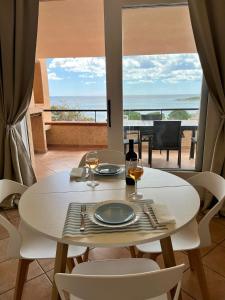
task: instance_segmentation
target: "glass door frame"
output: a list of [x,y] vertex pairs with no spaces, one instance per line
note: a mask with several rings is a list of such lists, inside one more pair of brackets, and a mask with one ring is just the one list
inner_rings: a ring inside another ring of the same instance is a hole
[[127,8],[142,6],[150,7],[157,6],[182,5],[187,4],[187,1],[179,0],[104,0],[104,15],[105,37],[105,46],[106,68],[106,80],[108,112],[108,148],[120,151],[123,151],[123,75],[122,77],[123,71],[122,63],[123,53],[122,48],[123,44],[122,35],[122,9]]

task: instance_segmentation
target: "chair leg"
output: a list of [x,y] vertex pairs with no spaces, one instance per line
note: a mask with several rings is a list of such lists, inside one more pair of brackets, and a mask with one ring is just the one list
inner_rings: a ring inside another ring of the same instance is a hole
[[190,252],[191,251],[187,251],[189,262],[191,272],[192,271],[196,270],[195,269],[195,263],[193,259],[192,260],[192,256]]
[[142,159],[142,143],[140,140],[138,143],[138,150],[139,158]]
[[88,261],[90,248],[88,246],[87,249],[83,256],[83,262],[87,262]]
[[169,161],[169,150],[167,150],[167,156],[166,160]]
[[130,246],[129,248],[130,252],[132,258],[136,258],[135,246],[134,248],[134,246]]
[[202,299],[207,300],[209,300],[210,299],[207,282],[204,269],[203,266],[200,254],[200,250],[198,249],[188,250],[189,254],[188,254],[190,258],[191,255],[192,267],[194,264],[194,267],[197,277],[201,291],[202,297]]
[[20,259],[19,258],[18,268],[17,272],[16,283],[14,295],[14,300],[20,300],[22,296],[23,290],[24,285],[27,278],[28,268],[29,270],[29,264],[34,260]]
[[151,168],[152,166],[152,149],[150,145],[149,147],[148,151],[149,149],[148,154],[148,163],[150,166]]
[[181,149],[179,149],[178,152],[178,165],[180,169],[181,167]]
[[77,256],[76,259],[78,263],[79,264],[83,262],[82,256]]
[[192,141],[191,140],[191,145],[190,150],[189,159],[194,159],[195,147],[195,143]]
[[70,273],[71,273],[74,267],[75,267],[75,263],[73,258],[67,258],[67,266]]

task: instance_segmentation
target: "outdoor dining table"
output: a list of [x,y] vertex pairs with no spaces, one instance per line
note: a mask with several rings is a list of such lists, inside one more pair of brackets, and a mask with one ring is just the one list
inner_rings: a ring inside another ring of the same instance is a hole
[[[150,129],[154,127],[153,126],[154,121],[150,120],[124,120],[124,127],[125,131],[128,130],[139,130],[141,126],[142,127],[149,127]],[[181,131],[191,131],[192,133],[192,137],[195,137],[196,133],[196,131],[198,128],[198,121],[196,120],[181,120]]]
[[[172,234],[191,222],[196,222],[195,218],[200,206],[200,201],[199,196],[195,189],[186,181],[172,174],[160,170],[149,168],[144,168],[144,174],[142,178],[138,183],[138,188],[143,195],[143,199],[151,199],[156,203],[164,203],[176,220],[176,224],[168,224],[168,230],[165,231],[133,232],[132,231],[85,235],[80,234],[70,238],[63,238],[62,234],[69,204],[72,202],[85,203],[90,203],[99,202],[107,200],[119,200],[130,201],[129,196],[135,187],[126,185],[124,176],[97,176],[99,185],[94,188],[87,185],[87,182],[81,181],[71,180],[69,171],[60,172],[45,178],[39,181],[27,190],[22,196],[19,205],[19,211],[21,219],[26,225],[51,239],[57,241],[57,248],[54,273],[65,272],[68,244],[91,247],[121,247],[134,245],[152,241],[160,240],[165,267],[170,267],[175,265],[175,260],[170,237]],[[60,299],[55,285],[53,282],[52,295],[52,300]]]

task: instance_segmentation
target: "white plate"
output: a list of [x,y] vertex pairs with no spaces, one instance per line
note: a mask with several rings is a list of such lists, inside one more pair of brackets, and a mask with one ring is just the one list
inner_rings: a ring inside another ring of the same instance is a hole
[[110,176],[120,174],[123,170],[123,168],[122,167],[118,165],[105,163],[102,163],[98,165],[93,171],[95,174],[104,176],[107,175],[105,176]]
[[[119,228],[126,227],[137,222],[141,216],[142,214],[142,212],[141,207],[140,207],[136,204],[128,202],[129,201],[119,200],[111,200],[107,201],[101,202],[88,209],[88,216],[91,221],[96,224],[103,227],[114,228]],[[111,203],[120,203],[129,205],[133,210],[135,214],[134,218],[129,221],[125,223],[119,224],[112,224],[104,223],[100,221],[95,218],[95,213],[96,209],[104,204],[108,204]]]

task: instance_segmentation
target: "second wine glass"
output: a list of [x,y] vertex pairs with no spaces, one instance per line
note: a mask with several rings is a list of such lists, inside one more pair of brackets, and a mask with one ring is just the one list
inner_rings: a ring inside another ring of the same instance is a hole
[[91,179],[92,180],[87,182],[87,185],[93,187],[93,188],[98,185],[100,184],[94,180],[94,175],[93,170],[98,166],[99,162],[98,155],[96,151],[91,151],[93,152],[89,152],[86,154],[86,158],[85,161],[86,165],[89,169]]
[[130,163],[128,169],[128,173],[131,178],[135,180],[135,192],[131,194],[130,193],[130,197],[134,200],[140,199],[144,196],[139,192],[137,190],[137,181],[140,180],[140,179],[144,172],[141,159],[139,159],[136,163],[135,165],[133,161],[130,161]]

